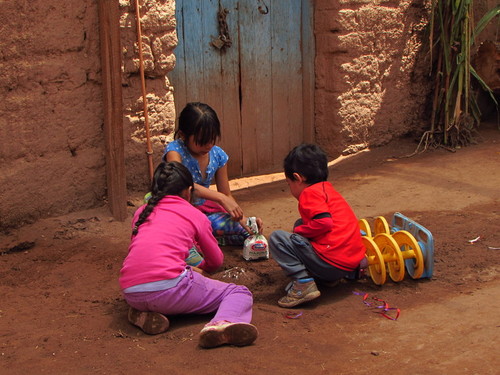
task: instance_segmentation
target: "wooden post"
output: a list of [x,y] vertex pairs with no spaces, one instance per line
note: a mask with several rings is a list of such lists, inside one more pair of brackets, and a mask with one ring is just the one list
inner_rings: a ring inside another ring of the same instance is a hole
[[148,166],[150,181],[152,181],[154,172],[153,159],[153,153],[150,136],[149,120],[148,111],[148,105],[146,93],[145,77],[143,52],[142,37],[141,25],[140,18],[140,7],[139,0],[135,0],[136,8],[136,18],[137,36],[139,55],[139,62],[143,103],[144,120],[146,136],[146,139]]
[[315,142],[314,120],[314,98],[315,86],[314,59],[315,53],[314,20],[314,6],[312,0],[302,0],[302,28],[301,32],[302,36],[302,43],[303,81],[302,85],[303,99],[303,137],[302,141],[306,143],[311,143]]
[[113,218],[123,222],[127,216],[127,197],[124,154],[124,146],[121,74],[121,52],[119,18],[119,2],[115,0],[99,0],[99,18],[101,53],[103,100],[104,129],[106,148],[106,160],[107,192],[109,205]]

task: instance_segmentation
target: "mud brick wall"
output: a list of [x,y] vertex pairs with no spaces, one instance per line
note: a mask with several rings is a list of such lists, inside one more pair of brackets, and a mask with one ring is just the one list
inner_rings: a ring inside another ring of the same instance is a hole
[[92,206],[103,199],[105,192],[104,145],[102,137],[102,91],[100,83],[100,65],[97,9],[94,1],[69,1],[44,0],[22,1],[8,0],[2,2],[0,14],[0,90],[2,98],[0,102],[0,162],[1,166],[0,183],[0,227],[11,224],[16,225],[41,217],[54,215]]
[[[104,141],[98,8],[96,0],[32,0],[28,1],[4,0],[0,9],[0,145],[0,230],[13,226],[19,226],[42,217],[48,217],[102,205],[106,198],[105,147]],[[149,120],[156,161],[161,157],[163,143],[172,132],[175,116],[171,86],[164,75],[173,68],[175,61],[172,49],[176,46],[174,0],[141,1],[142,7],[143,38]],[[148,175],[141,87],[138,58],[134,1],[120,1],[123,59],[123,99],[125,148],[127,171],[128,190],[147,189]]]
[[[175,0],[149,0],[140,2],[141,28],[144,64],[144,70],[146,78],[146,96],[154,165],[161,160],[165,143],[173,138],[176,117],[173,94],[174,89],[165,75],[175,67],[175,56],[173,52],[177,44],[175,13]],[[121,35],[123,54],[123,72],[124,126],[126,130],[125,138],[127,142],[126,149],[127,187],[132,191],[148,189],[149,177],[147,161],[146,132],[145,128],[141,82],[139,71],[139,60],[136,23],[135,1],[121,1]]]
[[356,152],[371,145],[382,144],[415,128],[422,126],[421,121],[429,87],[422,74],[422,65],[418,57],[423,53],[421,38],[428,18],[428,10],[424,1],[391,1],[349,0],[333,1],[321,0],[315,2],[316,70],[315,116],[317,142],[334,155]]

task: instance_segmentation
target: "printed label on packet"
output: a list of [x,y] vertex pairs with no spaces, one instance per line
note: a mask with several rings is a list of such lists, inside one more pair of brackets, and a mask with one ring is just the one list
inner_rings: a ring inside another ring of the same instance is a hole
[[247,238],[244,243],[243,250],[243,258],[246,260],[250,260],[269,259],[269,255],[268,244],[267,240],[263,234],[259,234],[258,226],[255,217],[250,217],[247,221],[247,225],[254,233]]

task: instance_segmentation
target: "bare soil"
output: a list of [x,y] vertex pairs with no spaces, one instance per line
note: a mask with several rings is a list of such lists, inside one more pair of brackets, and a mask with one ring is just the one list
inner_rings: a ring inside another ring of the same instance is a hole
[[[255,344],[244,348],[231,347],[203,350],[197,346],[198,333],[210,316],[171,316],[171,329],[163,335],[148,336],[129,324],[126,319],[127,307],[121,296],[117,280],[122,261],[126,255],[131,223],[112,220],[106,207],[48,219],[2,234],[0,242],[1,299],[0,310],[0,374],[133,374],[137,373],[210,374],[498,374],[500,334],[500,265],[500,132],[493,126],[484,126],[478,144],[452,152],[441,149],[406,158],[416,147],[414,140],[403,139],[382,147],[337,160],[331,165],[331,180],[352,206],[359,218],[384,216],[389,222],[395,212],[401,212],[432,231],[435,245],[433,278],[414,280],[408,276],[399,284],[390,280],[378,287],[369,279],[344,282],[335,288],[321,287],[322,297],[291,312],[280,308],[275,303],[283,294],[287,279],[273,260],[245,262],[240,248],[225,248],[225,267],[214,277],[247,285],[254,293],[254,323],[261,333]],[[279,174],[235,181],[236,196],[248,215],[260,216],[265,221],[266,235],[279,228],[289,229],[298,216],[296,204]],[[400,318],[391,321],[363,303],[362,296],[353,292],[366,293],[400,309]],[[141,202],[139,194],[131,199],[130,216]]]

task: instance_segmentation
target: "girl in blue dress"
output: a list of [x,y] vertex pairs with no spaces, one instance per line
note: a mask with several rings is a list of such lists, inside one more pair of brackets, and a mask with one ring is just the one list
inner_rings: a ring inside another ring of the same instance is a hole
[[[247,219],[242,210],[232,195],[229,186],[227,163],[229,158],[222,148],[216,145],[221,136],[219,119],[215,111],[207,104],[196,102],[187,104],[180,114],[178,128],[174,136],[175,140],[169,143],[165,150],[164,159],[169,162],[174,161],[180,162],[187,167],[193,177],[197,199],[194,204],[197,208],[206,214],[212,224],[213,233],[220,245],[243,245],[244,241],[249,235],[249,229],[246,224]],[[259,217],[257,221],[260,231],[262,228],[262,221]],[[208,188],[215,181],[217,190]]]

